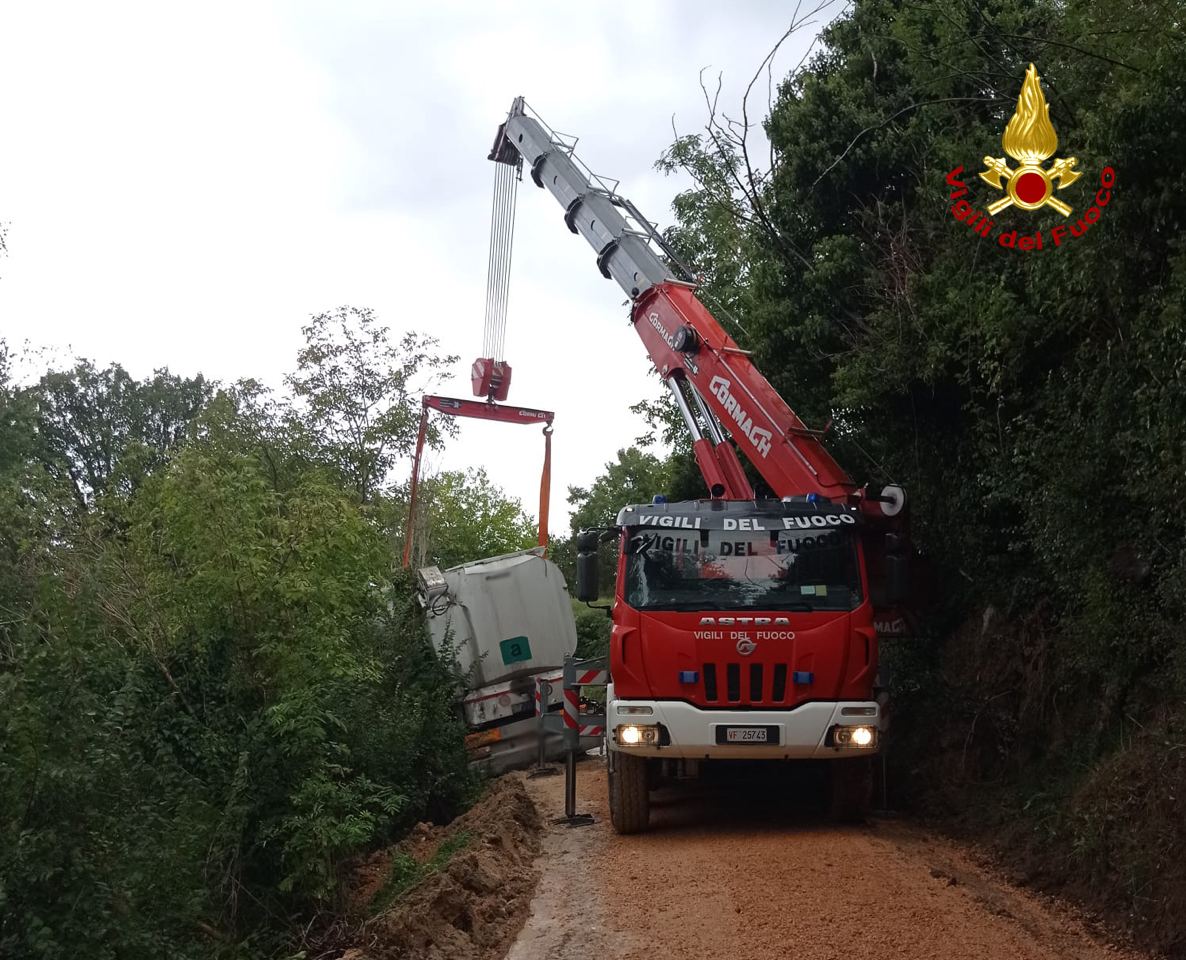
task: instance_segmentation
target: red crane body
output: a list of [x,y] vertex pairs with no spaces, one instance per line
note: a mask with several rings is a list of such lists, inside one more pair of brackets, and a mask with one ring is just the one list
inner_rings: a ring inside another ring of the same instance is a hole
[[[712,315],[688,285],[669,281],[652,286],[633,305],[634,327],[663,379],[678,376],[692,386],[718,419],[728,427],[738,445],[778,497],[818,493],[830,499],[845,500],[857,494],[857,487],[821,444],[820,433],[807,428]],[[731,490],[739,481],[731,481],[732,448],[726,444],[713,448],[726,483],[726,499],[753,499],[752,489]],[[681,352],[674,347],[674,335],[683,327],[695,332],[694,349]],[[710,491],[714,483],[705,475]]]
[[[820,442],[826,430],[809,430],[698,298],[691,274],[654,226],[628,200],[616,193],[616,183],[593,175],[573,153],[574,140],[551,130],[517,97],[505,123],[500,126],[488,159],[511,165],[527,164],[534,184],[551,192],[564,208],[564,222],[571,232],[582,235],[597,252],[597,265],[604,277],[616,280],[631,298],[633,323],[655,367],[670,389],[693,437],[693,448],[711,497],[750,500],[754,494],[732,446],[719,427],[723,425],[778,498],[811,494],[856,505],[875,516],[895,516],[905,500],[897,487],[875,496],[858,487]],[[681,387],[688,386],[701,420],[692,413]]]

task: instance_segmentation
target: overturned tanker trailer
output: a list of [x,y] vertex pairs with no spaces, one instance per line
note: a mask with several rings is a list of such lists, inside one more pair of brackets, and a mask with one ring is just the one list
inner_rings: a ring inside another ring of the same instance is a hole
[[540,547],[446,568],[428,567],[418,569],[418,593],[438,655],[457,666],[466,689],[460,704],[469,733],[466,739],[472,761],[495,774],[532,765],[538,758],[542,726],[537,717],[536,694],[537,678],[550,682],[552,692],[543,709],[552,714],[544,740],[544,757],[549,760],[560,758],[564,748],[560,719],[562,670],[565,658],[575,654],[577,639],[571,599],[561,570],[544,556]]

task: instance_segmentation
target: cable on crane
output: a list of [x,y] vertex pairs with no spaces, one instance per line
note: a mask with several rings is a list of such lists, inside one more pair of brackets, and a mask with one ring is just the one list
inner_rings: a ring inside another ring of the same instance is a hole
[[504,358],[517,192],[519,173],[514,166],[499,163],[494,165],[495,173],[492,203],[483,346],[483,356],[500,362]]

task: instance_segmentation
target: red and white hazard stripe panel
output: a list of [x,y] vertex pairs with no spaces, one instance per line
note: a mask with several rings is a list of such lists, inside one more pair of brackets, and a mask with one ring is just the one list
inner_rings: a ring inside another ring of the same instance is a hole
[[578,731],[580,736],[601,736],[604,732],[604,725],[598,725],[582,724],[579,699],[579,691],[575,689],[564,690],[564,723],[568,729]]
[[580,707],[579,702],[580,694],[578,689],[564,689],[563,694],[564,720],[565,726],[571,729],[576,729],[580,727],[579,717],[580,713]]
[[608,682],[608,670],[587,670],[576,675],[575,682],[579,685],[593,685],[604,684]]

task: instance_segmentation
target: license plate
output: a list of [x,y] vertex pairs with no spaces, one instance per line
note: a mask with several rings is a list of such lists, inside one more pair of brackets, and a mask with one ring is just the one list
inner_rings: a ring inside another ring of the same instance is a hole
[[716,728],[716,740],[718,744],[778,744],[778,728],[774,726],[727,726]]

